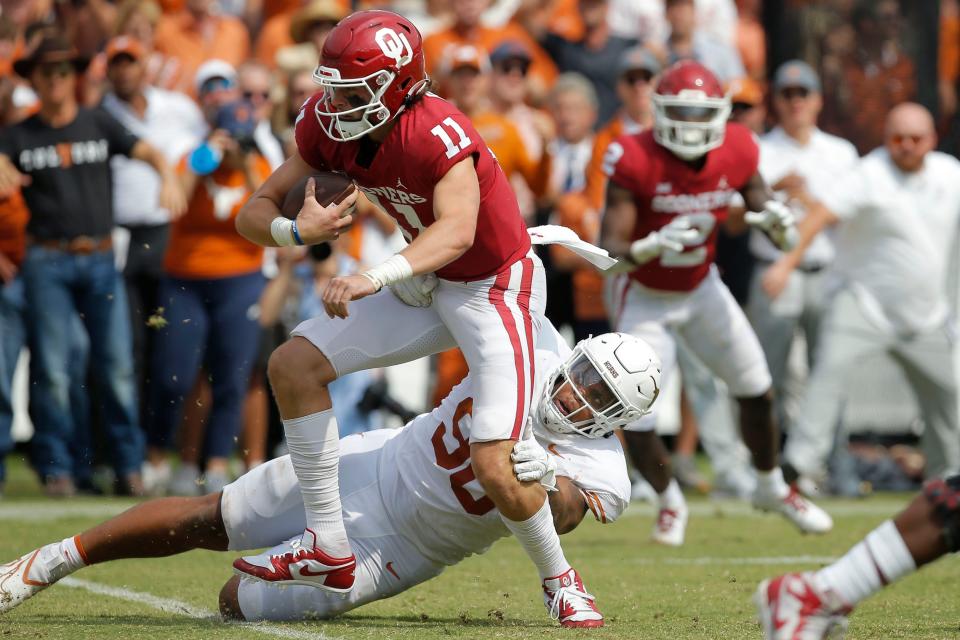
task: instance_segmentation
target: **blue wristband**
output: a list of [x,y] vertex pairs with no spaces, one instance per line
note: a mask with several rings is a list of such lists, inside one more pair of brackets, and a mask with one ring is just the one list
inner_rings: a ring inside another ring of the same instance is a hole
[[292,220],[292,232],[296,245],[301,246],[305,245],[301,238],[298,229],[296,219]]

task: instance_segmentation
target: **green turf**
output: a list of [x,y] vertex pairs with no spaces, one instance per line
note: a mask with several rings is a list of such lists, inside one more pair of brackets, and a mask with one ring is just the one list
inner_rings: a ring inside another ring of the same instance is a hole
[[[868,501],[829,501],[825,505],[835,513],[837,528],[827,537],[802,537],[778,517],[758,515],[733,502],[715,507],[701,498],[692,501],[697,514],[691,519],[686,546],[680,549],[665,549],[646,542],[653,519],[649,507],[636,504],[619,523],[603,526],[590,521],[563,540],[570,561],[580,570],[608,620],[605,629],[580,632],[561,631],[544,615],[536,573],[514,540],[502,540],[484,556],[471,558],[438,578],[389,601],[375,603],[333,621],[271,626],[332,637],[373,639],[488,638],[530,638],[595,636],[605,638],[760,638],[750,598],[760,578],[787,570],[813,568],[816,564],[763,564],[763,558],[806,556],[837,556],[906,502],[910,496],[877,496]],[[155,610],[148,606],[58,585],[0,619],[0,638],[148,638],[152,640],[190,638],[267,638],[271,636],[245,628]],[[960,639],[960,600],[957,596],[957,560],[950,558],[907,578],[862,605],[853,618],[848,638]],[[184,556],[157,560],[133,560],[89,568],[74,575],[79,579],[178,600],[213,611],[219,586],[230,577],[229,563],[235,554],[193,552]],[[0,503],[0,557],[11,558],[45,542],[61,538],[96,523],[96,517],[57,517],[48,500],[8,498]],[[108,510],[129,504],[104,498],[68,502]],[[29,479],[16,477],[10,486],[27,487]],[[759,564],[739,564],[736,559],[759,559]],[[24,514],[37,505],[36,515]]]

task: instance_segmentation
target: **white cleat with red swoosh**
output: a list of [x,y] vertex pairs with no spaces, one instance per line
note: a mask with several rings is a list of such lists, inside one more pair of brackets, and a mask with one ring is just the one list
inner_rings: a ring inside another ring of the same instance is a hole
[[759,586],[754,597],[765,640],[822,640],[828,638],[842,638],[847,626],[847,616],[851,610],[833,592],[822,592],[813,585],[813,573],[791,573],[765,580]]
[[311,529],[307,529],[302,538],[296,538],[290,541],[261,554],[239,558],[233,562],[234,571],[239,575],[279,585],[300,584],[338,593],[347,593],[352,589],[355,578],[356,560],[354,554],[344,558],[333,558],[316,546],[316,535]]
[[0,613],[4,613],[16,607],[40,591],[48,587],[50,583],[36,579],[36,575],[30,576],[36,562],[44,562],[39,557],[42,549],[37,549],[11,562],[0,566]]

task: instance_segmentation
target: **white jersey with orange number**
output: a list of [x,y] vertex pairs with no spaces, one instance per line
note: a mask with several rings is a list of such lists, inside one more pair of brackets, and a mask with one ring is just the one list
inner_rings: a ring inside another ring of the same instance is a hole
[[[397,531],[413,543],[424,556],[441,563],[451,565],[470,555],[484,552],[493,542],[509,533],[493,503],[484,493],[472,470],[470,456],[471,409],[475,388],[470,375],[431,413],[421,415],[406,426],[403,433],[384,444],[379,471],[381,493],[391,520]],[[602,523],[613,522],[630,502],[630,486],[623,451],[616,437],[590,439],[578,436],[560,436],[547,431],[536,422],[535,411],[531,411],[534,436],[558,461],[558,475],[566,476],[581,490],[594,516]],[[533,397],[538,399],[547,375],[565,360],[571,350],[548,322],[536,346],[536,389]]]

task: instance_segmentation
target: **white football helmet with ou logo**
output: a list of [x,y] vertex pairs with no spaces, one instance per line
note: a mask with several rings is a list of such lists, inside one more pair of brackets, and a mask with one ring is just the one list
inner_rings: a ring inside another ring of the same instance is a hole
[[549,375],[537,408],[536,418],[548,430],[563,434],[575,433],[590,438],[599,438],[638,419],[649,412],[660,391],[661,364],[658,356],[645,341],[625,333],[608,333],[579,342],[565,362]]
[[731,111],[731,101],[714,74],[701,64],[690,60],[684,60],[673,65],[663,73],[652,96],[654,111],[654,140],[683,160],[695,160],[723,143],[727,121]]
[[[322,98],[316,102],[315,113],[326,135],[337,142],[356,139],[383,125],[402,112],[409,102],[426,91],[429,83],[425,70],[421,34],[408,19],[388,11],[370,10],[355,13],[339,22],[326,38],[313,79],[324,89]],[[338,92],[346,98],[348,108],[337,108],[332,104]]]

